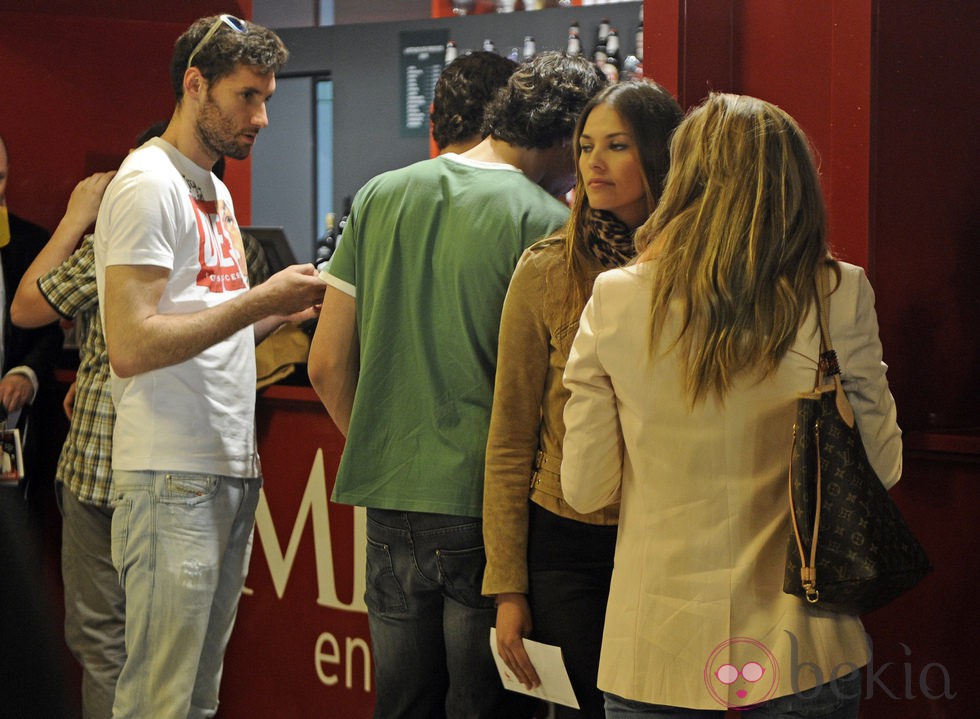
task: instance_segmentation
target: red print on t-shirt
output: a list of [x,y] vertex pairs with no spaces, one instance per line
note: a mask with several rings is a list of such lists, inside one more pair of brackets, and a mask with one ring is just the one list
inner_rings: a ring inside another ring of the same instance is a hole
[[230,207],[223,200],[209,201],[190,198],[195,210],[199,239],[199,255],[200,269],[196,281],[198,285],[206,287],[212,292],[220,292],[247,289],[247,273],[243,243],[237,222]]

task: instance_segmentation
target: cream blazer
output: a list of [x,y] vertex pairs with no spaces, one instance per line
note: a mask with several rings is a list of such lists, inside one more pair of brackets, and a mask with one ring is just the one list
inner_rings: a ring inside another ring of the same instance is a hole
[[[664,342],[652,354],[649,347],[651,290],[658,264],[650,262],[601,274],[583,314],[564,375],[570,394],[564,413],[566,428],[562,473],[566,501],[579,512],[590,512],[611,502],[621,501],[620,526],[600,660],[598,688],[635,701],[704,709],[745,706],[810,688],[868,663],[867,641],[859,618],[813,609],[781,590],[788,533],[787,474],[797,394],[813,388],[819,344],[815,313],[811,310],[790,352],[769,378],[743,378],[721,403],[712,399],[691,408],[684,394],[678,355]],[[901,435],[885,375],[872,289],[861,267],[840,263],[842,278],[830,301],[830,330],[843,372],[843,381],[871,462],[886,487],[898,482],[901,472]],[[675,337],[680,314],[674,307],[665,336]]]

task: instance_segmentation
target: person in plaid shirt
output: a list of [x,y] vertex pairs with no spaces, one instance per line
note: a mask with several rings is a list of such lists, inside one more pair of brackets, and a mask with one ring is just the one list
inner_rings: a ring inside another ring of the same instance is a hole
[[[84,233],[94,223],[104,191],[115,172],[101,172],[82,180],[73,191],[65,214],[53,236],[24,275],[11,306],[12,322],[23,327],[39,327],[62,319],[72,321],[80,353],[76,378],[65,396],[64,409],[71,422],[56,471],[56,494],[62,515],[62,566],[66,619],[66,642],[83,667],[82,700],[85,718],[111,716],[116,681],[125,659],[125,598],[111,556],[111,453],[114,410],[110,394],[108,355],[98,308],[93,235]],[[256,239],[243,237],[250,280],[254,286],[268,277],[268,264]],[[137,138],[136,147],[165,130],[166,121],[151,126]],[[213,170],[220,179],[225,161],[222,157]]]
[[109,367],[99,314],[92,235],[86,236],[75,252],[79,240],[95,220],[103,192],[115,172],[96,173],[80,182],[72,193],[67,211],[51,238],[25,274],[11,305],[12,322],[23,327],[38,327],[60,319],[74,320],[80,359],[75,382],[66,395],[64,408],[71,421],[56,472],[56,494],[62,514],[62,570],[65,595],[66,641],[83,667],[83,715],[110,717],[116,679],[125,657],[124,628],[124,596],[111,560],[110,537],[112,510],[109,505],[111,484],[110,465],[114,413],[109,391]]

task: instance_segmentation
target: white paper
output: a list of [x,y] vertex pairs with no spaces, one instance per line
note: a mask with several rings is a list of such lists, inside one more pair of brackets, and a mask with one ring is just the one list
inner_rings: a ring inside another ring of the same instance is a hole
[[563,662],[560,647],[533,641],[525,638],[522,642],[542,684],[533,689],[528,689],[518,681],[499,654],[497,649],[496,632],[495,628],[490,628],[490,646],[502,681],[506,689],[538,697],[545,700],[578,709],[579,705]]

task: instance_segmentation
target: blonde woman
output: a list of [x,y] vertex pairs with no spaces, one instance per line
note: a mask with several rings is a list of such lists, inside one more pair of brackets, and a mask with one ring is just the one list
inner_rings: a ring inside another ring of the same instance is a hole
[[592,512],[620,500],[621,518],[599,673],[599,687],[606,692],[606,717],[722,717],[729,706],[745,710],[739,716],[856,718],[861,690],[859,668],[868,661],[866,639],[859,618],[817,610],[781,591],[789,524],[785,483],[797,394],[813,387],[819,348],[815,311],[817,272],[831,273],[830,329],[844,373],[844,384],[873,466],[887,487],[898,481],[901,471],[901,443],[894,402],[888,389],[871,287],[860,267],[830,260],[825,238],[825,216],[817,174],[805,137],[791,117],[774,105],[746,96],[713,94],[681,123],[671,145],[672,164],[658,209],[638,234],[638,244],[648,243],[635,266],[602,275],[584,312],[564,377],[571,394],[567,407],[563,481],[566,499],[577,511]]
[[655,207],[667,169],[669,137],[683,116],[680,106],[666,90],[650,81],[613,85],[595,96],[580,116],[572,143],[578,166],[575,199],[569,221],[559,233],[527,249],[517,266],[503,308],[484,488],[484,534],[487,556],[483,593],[497,596],[497,642],[499,652],[516,676],[529,687],[539,683],[523,644],[524,636],[560,646],[582,711],[557,706],[557,717],[602,717],[602,697],[595,685],[602,625],[612,565],[618,509],[612,506],[581,515],[563,501],[560,470],[564,429],[562,413],[567,394],[560,381],[581,311],[598,272],[625,264],[635,256],[633,233]]

